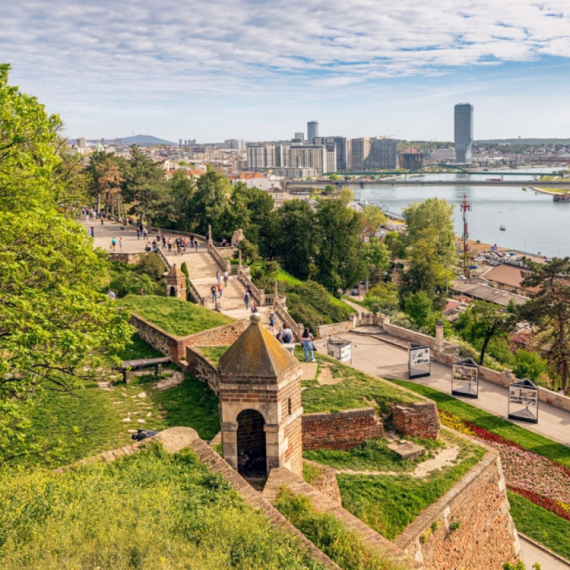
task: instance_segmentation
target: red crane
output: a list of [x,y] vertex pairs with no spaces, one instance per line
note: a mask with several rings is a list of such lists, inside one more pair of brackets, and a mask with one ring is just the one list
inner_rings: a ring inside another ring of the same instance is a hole
[[466,195],[463,196],[463,202],[459,205],[462,211],[463,217],[463,224],[464,228],[463,233],[463,253],[464,275],[469,278],[468,261],[468,232],[467,215],[467,211],[471,211],[471,204],[467,202]]

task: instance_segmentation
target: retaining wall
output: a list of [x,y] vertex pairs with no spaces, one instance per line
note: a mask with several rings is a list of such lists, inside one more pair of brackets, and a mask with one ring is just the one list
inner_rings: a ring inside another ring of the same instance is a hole
[[113,262],[122,262],[128,264],[135,264],[139,262],[141,258],[146,254],[144,253],[137,253],[115,252],[109,252],[108,255],[109,260]]
[[506,493],[506,486],[497,450],[489,450],[480,462],[442,497],[419,515],[393,543],[415,558],[425,570],[454,570],[460,568],[486,569],[501,568],[506,561],[515,564],[520,558],[520,545],[516,529],[510,515],[510,508]]
[[205,356],[202,353],[190,346],[186,346],[186,358],[187,372],[199,379],[207,383],[211,390],[217,395],[219,394],[219,375],[217,367]]
[[334,413],[320,413],[306,414],[302,415],[303,446],[304,450],[321,449],[327,449],[346,450],[358,446],[366,440],[384,436],[383,425],[375,413],[374,408],[362,408]]
[[392,422],[395,429],[399,432],[406,436],[417,437],[436,440],[439,434],[440,426],[436,403],[430,400],[424,402],[402,403],[391,403]]

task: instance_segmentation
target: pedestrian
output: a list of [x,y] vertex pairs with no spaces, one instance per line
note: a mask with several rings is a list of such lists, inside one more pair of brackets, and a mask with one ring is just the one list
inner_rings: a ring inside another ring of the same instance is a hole
[[248,282],[246,286],[247,293],[248,292],[251,296],[252,292],[252,286],[250,282]]
[[311,363],[316,361],[314,357],[313,348],[313,342],[314,338],[310,331],[308,327],[305,327],[301,340],[303,347],[304,351],[305,361],[308,362],[309,360],[309,353],[311,358]]
[[100,222],[101,220],[101,226],[105,225],[104,224],[104,218],[101,216]]
[[165,249],[166,247],[166,236],[163,235],[162,238],[162,249]]
[[216,279],[219,286],[221,283],[221,275],[219,271],[219,269],[216,273]]
[[211,288],[212,301],[215,302],[217,302],[217,289],[216,285],[212,285]]
[[225,286],[226,288],[229,280],[229,274],[227,270],[223,272],[224,287]]
[[148,237],[148,232],[147,228],[143,226],[143,230],[142,231],[143,235],[143,239],[147,239]]
[[156,254],[157,250],[157,244],[155,239],[153,239],[152,245],[152,249]]
[[291,344],[293,339],[292,332],[292,331],[285,322],[284,322],[280,331],[277,336],[278,340],[283,344]]
[[92,238],[95,238],[94,229],[94,228],[92,225],[90,229],[90,234]]
[[270,313],[269,322],[270,329],[273,330],[275,322],[275,315],[273,311],[271,311]]
[[123,250],[123,243],[122,238],[119,238],[119,246],[121,253]]
[[197,239],[194,240],[194,245],[196,253],[198,253],[199,245],[199,243]]
[[147,242],[145,249],[146,252],[150,252],[151,250],[151,246],[149,242]]
[[114,236],[111,241],[111,245],[110,249],[111,251],[115,251],[116,247],[116,239]]
[[172,240],[169,236],[168,241],[168,251],[170,252],[172,249]]
[[195,239],[193,234],[191,234],[190,238],[190,242],[192,249],[194,246],[194,239]]
[[251,294],[247,291],[246,291],[243,298],[246,310],[249,309],[250,295]]
[[220,299],[221,301],[223,294],[223,288],[220,283],[217,287],[217,292]]
[[116,297],[115,293],[110,289],[109,289],[107,293],[109,299],[113,301]]
[[255,302],[254,301],[251,311],[253,313],[258,313],[258,308]]
[[139,241],[141,237],[141,233],[140,228],[137,228],[137,238]]
[[177,238],[176,242],[177,254],[178,255],[182,254],[181,253],[181,242],[180,238]]

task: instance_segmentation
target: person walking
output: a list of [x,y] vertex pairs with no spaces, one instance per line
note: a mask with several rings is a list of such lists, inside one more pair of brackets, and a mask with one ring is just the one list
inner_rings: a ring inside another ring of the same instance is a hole
[[197,239],[194,240],[194,245],[196,253],[198,253],[199,247],[199,243]]
[[168,251],[171,252],[172,248],[172,240],[169,236],[168,241]]
[[277,339],[283,344],[291,344],[293,340],[292,330],[291,330],[285,322],[283,322],[282,327],[280,331],[277,336]]
[[115,251],[116,247],[116,239],[114,236],[111,241],[111,245],[110,249],[111,251]]
[[223,288],[221,284],[218,284],[217,289],[218,296],[221,301],[223,294]]
[[311,362],[315,362],[314,354],[313,349],[313,344],[314,338],[310,331],[308,327],[305,327],[301,340],[302,345],[303,345],[305,360],[307,363],[309,360],[309,353],[311,358]]
[[270,313],[269,322],[269,326],[273,332],[273,330],[275,322],[275,315],[273,311],[273,309]]
[[212,301],[215,302],[217,302],[217,289],[216,285],[212,285],[211,288]]
[[94,228],[92,225],[90,229],[90,234],[92,238],[95,238],[94,229]]
[[122,238],[119,238],[119,248],[122,253],[123,250],[123,243]]
[[177,255],[180,255],[181,253],[181,242],[180,238],[177,238],[176,243]]
[[226,288],[229,280],[229,274],[227,270],[223,272],[224,287],[225,286]]
[[250,295],[251,294],[247,291],[246,291],[243,298],[246,310],[249,309]]
[[219,286],[221,283],[221,275],[219,271],[219,269],[216,273],[216,279]]
[[166,237],[164,234],[162,237],[162,249],[165,249],[166,247]]
[[140,228],[137,228],[137,233],[136,231],[137,237],[137,239],[140,240],[141,238],[141,233]]

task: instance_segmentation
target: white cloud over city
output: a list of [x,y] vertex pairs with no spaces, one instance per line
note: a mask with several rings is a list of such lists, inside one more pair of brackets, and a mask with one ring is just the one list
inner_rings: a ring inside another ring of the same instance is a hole
[[189,101],[241,99],[260,100],[275,92],[277,98],[302,92],[302,97],[316,96],[322,88],[340,89],[384,85],[396,79],[446,76],[462,69],[484,70],[515,62],[539,62],[545,58],[566,58],[570,52],[570,6],[567,1],[542,2],[527,0],[468,1],[442,0],[435,2],[408,0],[397,2],[362,0],[347,2],[316,0],[221,0],[216,2],[128,1],[120,3],[105,0],[90,4],[64,1],[32,2],[26,0],[3,6],[0,58],[12,64],[15,78],[26,88],[48,98],[48,103],[65,115],[67,105],[76,114],[85,106],[100,117],[109,109],[147,104],[150,113],[155,105],[178,105],[182,97]]

